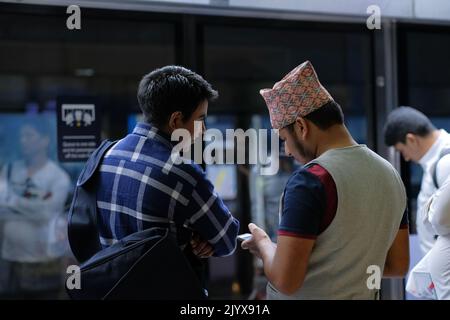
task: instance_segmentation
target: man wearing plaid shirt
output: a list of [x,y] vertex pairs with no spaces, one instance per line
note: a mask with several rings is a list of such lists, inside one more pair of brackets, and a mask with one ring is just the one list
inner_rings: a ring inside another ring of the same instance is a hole
[[138,91],[138,100],[146,121],[137,124],[132,133],[120,140],[107,152],[100,165],[97,193],[97,206],[99,214],[99,224],[102,246],[107,247],[130,234],[144,229],[166,225],[171,222],[172,230],[176,232],[178,243],[193,264],[199,262],[191,257],[227,256],[233,253],[236,247],[236,238],[239,228],[239,222],[235,219],[215,192],[213,186],[200,166],[194,163],[172,164],[171,153],[175,143],[171,142],[170,136],[173,131],[180,128],[186,129],[194,136],[194,121],[204,121],[207,111],[208,103],[217,97],[217,92],[198,74],[179,66],[168,66],[154,71],[144,76],[140,83]]

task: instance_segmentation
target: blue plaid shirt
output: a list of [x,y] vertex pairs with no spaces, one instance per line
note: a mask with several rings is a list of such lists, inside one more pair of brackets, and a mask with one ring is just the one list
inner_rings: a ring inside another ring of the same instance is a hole
[[170,159],[173,146],[168,135],[145,123],[138,123],[133,132],[117,142],[106,154],[101,163],[97,188],[97,205],[99,216],[100,242],[105,248],[132,233],[173,221],[180,246],[186,245],[190,241],[193,230],[214,247],[214,256],[225,256],[233,253],[236,247],[236,238],[239,228],[239,222],[232,215],[215,192],[213,186],[200,166],[194,163],[173,164]]

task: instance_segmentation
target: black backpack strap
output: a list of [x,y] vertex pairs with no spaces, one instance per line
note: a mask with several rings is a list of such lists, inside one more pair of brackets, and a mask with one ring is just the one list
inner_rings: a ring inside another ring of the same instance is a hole
[[432,170],[432,177],[435,188],[438,189],[439,187],[438,181],[437,178],[437,166],[440,160],[445,156],[450,154],[450,147],[447,147],[442,150],[441,151],[437,160],[433,165]]
[[90,156],[85,165],[81,173],[77,182],[71,207],[69,212],[68,223],[68,239],[72,252],[79,262],[85,261],[100,250],[102,248],[100,243],[97,222],[96,191],[92,182],[95,178],[95,174],[105,154],[117,141],[104,140],[101,144]]
[[77,183],[77,187],[85,185],[92,177],[96,171],[103,158],[106,153],[117,141],[104,140],[96,150],[91,154],[79,176]]

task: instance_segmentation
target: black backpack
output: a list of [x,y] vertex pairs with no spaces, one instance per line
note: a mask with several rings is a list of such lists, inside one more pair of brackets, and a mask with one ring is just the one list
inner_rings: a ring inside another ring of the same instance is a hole
[[[71,299],[149,299],[153,300],[166,299],[206,299],[205,291],[200,284],[199,280],[193,269],[178,245],[169,225],[152,228],[131,234],[103,250],[100,242],[97,224],[96,183],[98,168],[104,155],[116,142],[106,140],[92,153],[78,179],[68,219],[68,234],[70,247],[74,255],[81,264],[79,270],[68,276],[66,283],[66,290]],[[70,280],[79,279],[81,285],[78,289]]]

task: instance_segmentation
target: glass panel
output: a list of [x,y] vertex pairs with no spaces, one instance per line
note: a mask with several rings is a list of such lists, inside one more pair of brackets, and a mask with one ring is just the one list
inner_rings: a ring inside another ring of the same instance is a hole
[[[404,47],[400,48],[406,54],[400,62],[399,66],[404,72],[400,73],[400,83],[401,93],[400,100],[401,104],[413,107],[421,111],[429,117],[437,128],[441,128],[450,131],[450,79],[446,72],[437,72],[440,70],[446,70],[450,68],[450,31],[449,29],[442,29],[428,32],[408,31],[401,29],[405,33],[401,33]],[[410,199],[413,199],[412,206],[415,214],[415,200],[419,194],[422,170],[417,164],[408,164],[410,169],[408,190]]]
[[346,116],[346,123],[359,143],[367,143],[367,127],[366,110],[372,107],[371,59],[371,39],[369,35],[359,32],[318,31],[305,28],[249,27],[207,25],[204,30],[204,76],[217,87],[220,93],[220,100],[211,108],[211,112],[261,113],[266,114],[266,108],[263,100],[259,93],[259,89],[271,87],[292,69],[307,59],[312,62],[321,81],[342,107]]
[[126,20],[115,14],[83,9],[81,31],[69,31],[60,15],[42,14],[0,13],[0,166],[1,172],[0,189],[0,296],[8,298],[66,298],[62,284],[66,264],[76,264],[68,247],[66,232],[66,217],[71,198],[72,190],[83,164],[77,163],[59,164],[56,158],[56,99],[61,96],[85,96],[94,97],[101,107],[102,127],[102,138],[115,138],[123,136],[127,131],[128,114],[139,112],[136,96],[138,81],[146,73],[160,66],[175,63],[175,23],[158,22],[147,15],[130,14]]
[[[399,38],[400,42],[399,69],[400,101],[401,105],[408,105],[421,111],[430,118],[434,125],[439,129],[450,131],[450,79],[446,70],[450,70],[450,28],[426,28],[422,26],[406,25],[400,28]],[[409,202],[412,233],[416,233],[415,224],[417,213],[417,197],[419,193],[423,171],[419,164],[402,162],[403,178],[406,184]],[[410,236],[411,268],[419,262],[423,255],[416,234]],[[407,299],[416,299],[411,295],[407,293]]]

